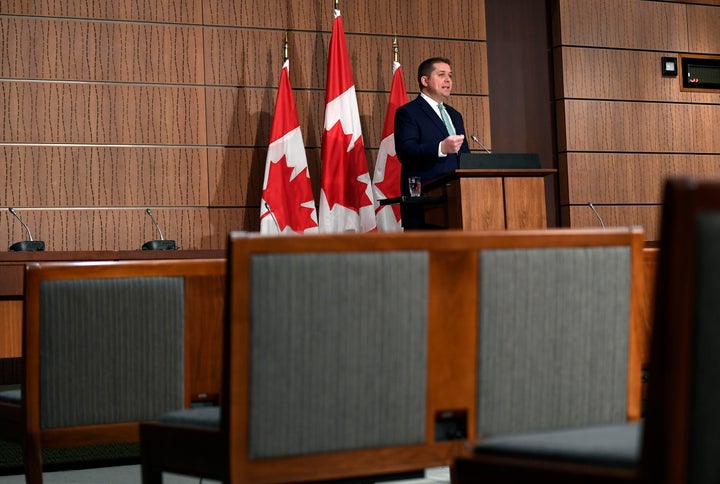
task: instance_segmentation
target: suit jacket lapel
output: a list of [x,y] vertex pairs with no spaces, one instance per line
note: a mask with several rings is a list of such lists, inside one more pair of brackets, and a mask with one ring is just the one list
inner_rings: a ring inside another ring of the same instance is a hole
[[447,136],[449,135],[447,129],[442,121],[438,115],[428,103],[427,101],[420,96],[418,96],[417,101],[420,106],[421,110],[424,112],[437,128],[439,130]]

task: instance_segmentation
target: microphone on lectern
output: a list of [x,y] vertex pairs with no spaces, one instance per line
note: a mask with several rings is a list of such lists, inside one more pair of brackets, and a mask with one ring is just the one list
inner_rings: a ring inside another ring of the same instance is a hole
[[489,154],[492,154],[490,150],[473,134],[471,134],[470,137],[472,140],[483,148],[483,150]]
[[177,250],[176,244],[174,240],[167,240],[165,239],[161,230],[150,209],[151,208],[146,208],[146,214],[150,217],[152,222],[156,229],[160,237],[160,240],[152,240],[147,242],[142,245],[142,250]]
[[21,223],[27,233],[29,240],[21,241],[12,244],[9,248],[10,251],[45,251],[45,242],[37,240],[33,240],[30,230],[25,222],[23,221],[12,207],[7,208],[13,216]]

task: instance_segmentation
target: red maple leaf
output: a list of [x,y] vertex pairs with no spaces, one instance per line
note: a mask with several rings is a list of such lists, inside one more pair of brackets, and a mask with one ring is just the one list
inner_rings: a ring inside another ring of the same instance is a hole
[[[383,180],[374,184],[382,193],[387,198],[392,198],[401,196],[400,185],[400,166],[399,161],[396,155],[387,154]],[[397,220],[400,220],[400,205],[396,203],[391,206]],[[383,207],[378,207],[377,212]]]
[[[270,163],[267,186],[264,192],[263,198],[268,205],[278,224],[281,232],[288,226],[295,232],[300,233],[309,228],[316,227],[317,223],[311,216],[313,208],[300,205],[309,202],[315,203],[306,167],[292,180],[293,167],[288,166],[286,156],[284,156],[277,162]],[[268,212],[265,216],[271,216]]]
[[322,173],[322,185],[330,210],[337,204],[356,211],[363,206],[372,205],[372,201],[367,195],[366,191],[368,184],[357,179],[368,172],[367,162],[361,136],[356,140],[352,151],[347,151],[353,136],[352,134],[345,135],[342,129],[341,122],[337,122],[331,129],[326,132],[323,138],[322,153],[323,166]]

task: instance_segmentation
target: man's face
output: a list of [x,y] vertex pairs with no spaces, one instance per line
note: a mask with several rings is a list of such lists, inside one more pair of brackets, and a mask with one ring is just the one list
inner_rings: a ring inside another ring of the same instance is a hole
[[445,102],[450,95],[452,88],[452,69],[448,64],[440,62],[433,65],[434,69],[429,76],[424,76],[420,79],[424,86],[423,92],[439,103]]

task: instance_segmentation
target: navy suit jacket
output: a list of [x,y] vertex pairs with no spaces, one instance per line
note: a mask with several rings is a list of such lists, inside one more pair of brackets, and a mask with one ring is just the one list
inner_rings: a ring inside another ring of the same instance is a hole
[[[444,157],[438,156],[438,146],[449,134],[442,120],[425,99],[419,96],[396,110],[395,116],[394,135],[396,152],[401,165],[401,194],[409,195],[408,176],[420,176],[423,184],[442,175],[458,168],[458,154],[449,154]],[[445,103],[446,108],[457,134],[466,135],[462,116],[459,112]],[[460,153],[470,153],[467,136],[461,147]]]

